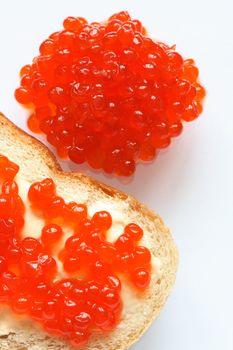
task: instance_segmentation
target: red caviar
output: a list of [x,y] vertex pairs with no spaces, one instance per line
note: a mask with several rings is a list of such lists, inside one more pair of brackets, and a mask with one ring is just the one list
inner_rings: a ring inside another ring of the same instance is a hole
[[40,45],[40,55],[35,57],[32,64],[24,66],[21,70],[21,85],[15,92],[16,100],[23,104],[32,104],[34,111],[27,121],[31,131],[45,133],[49,142],[54,146],[62,157],[68,157],[77,164],[87,162],[91,167],[122,176],[133,175],[137,161],[152,161],[159,150],[169,146],[172,138],[181,134],[183,121],[193,121],[202,112],[202,101],[205,95],[205,90],[198,82],[198,69],[192,59],[185,59],[172,47],[160,42],[154,41],[146,36],[145,30],[140,21],[132,19],[127,12],[121,12],[112,16],[104,23],[89,23],[82,17],[69,17],[63,21],[64,30],[54,33]]
[[[20,167],[0,154],[0,303],[10,306],[14,313],[26,315],[42,325],[45,330],[52,335],[63,336],[74,346],[81,346],[86,344],[91,333],[97,329],[103,332],[108,332],[114,329],[120,320],[123,305],[121,297],[121,281],[119,277],[123,274],[133,286],[142,291],[149,287],[151,275],[151,253],[147,248],[139,245],[144,233],[141,227],[134,223],[129,223],[124,229],[124,233],[113,243],[107,241],[107,234],[112,225],[112,218],[109,212],[103,210],[95,213],[91,218],[88,214],[88,209],[86,205],[73,202],[66,203],[63,198],[58,196],[56,192],[56,186],[52,179],[45,179],[32,184],[28,192],[28,196],[32,210],[40,211],[46,221],[39,238],[29,237],[23,237],[22,232],[25,211],[23,202],[19,195],[15,177]],[[62,264],[66,279],[59,279],[58,262]],[[73,232],[66,238],[63,225]],[[62,251],[58,253],[58,242]]]

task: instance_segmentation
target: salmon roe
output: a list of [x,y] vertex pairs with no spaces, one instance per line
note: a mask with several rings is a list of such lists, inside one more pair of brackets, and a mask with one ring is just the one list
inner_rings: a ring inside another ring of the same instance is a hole
[[[52,179],[44,179],[31,185],[28,192],[28,198],[33,212],[39,213],[44,217],[45,223],[38,238],[22,235],[22,229],[24,224],[25,206],[19,194],[19,190],[15,178],[19,170],[17,165],[4,156],[0,154],[0,304],[9,306],[14,313],[26,315],[38,323],[50,334],[64,337],[74,346],[82,346],[86,344],[93,331],[108,332],[114,329],[120,321],[123,304],[121,296],[121,276],[125,277],[139,291],[143,291],[150,286],[151,272],[151,255],[150,250],[140,244],[143,234],[143,229],[133,222],[126,225],[121,235],[113,242],[108,241],[108,231],[112,226],[112,217],[108,211],[99,211],[90,216],[86,205],[73,202],[66,202],[56,192],[56,186]],[[68,226],[69,230],[68,237],[65,230]]]
[[94,169],[102,169],[107,173],[111,173],[121,176],[133,175],[137,161],[152,161],[159,150],[169,146],[172,138],[181,134],[183,127],[183,121],[191,121],[197,118],[202,110],[202,101],[205,95],[205,91],[198,81],[198,69],[192,59],[185,59],[171,46],[155,41],[148,37],[140,21],[132,19],[126,11],[112,15],[105,23],[89,23],[82,17],[69,17],[64,20],[64,29],[51,35],[40,46],[39,55],[35,57],[31,65],[24,66],[21,70],[21,86],[14,91],[17,101],[23,104],[30,104],[34,111],[27,121],[31,131],[46,133],[48,142],[56,148],[59,155],[78,164],[86,162]]

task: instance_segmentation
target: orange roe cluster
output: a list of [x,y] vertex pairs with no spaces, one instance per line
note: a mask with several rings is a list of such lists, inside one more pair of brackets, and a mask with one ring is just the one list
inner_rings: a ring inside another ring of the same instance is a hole
[[[108,242],[108,231],[112,225],[112,218],[108,211],[97,211],[91,218],[88,214],[88,209],[86,205],[73,202],[66,203],[63,198],[57,195],[55,183],[50,178],[32,184],[28,192],[28,197],[31,204],[31,209],[44,217],[45,224],[38,239],[21,235],[24,221],[25,207],[19,195],[19,190],[14,178],[20,168],[4,156],[0,156],[0,304],[9,306],[14,313],[26,315],[37,322],[50,334],[64,337],[74,346],[82,346],[86,344],[93,331],[106,332],[113,330],[120,321],[123,304],[121,297],[121,279],[123,275],[136,289],[143,291],[149,286],[151,277],[151,253],[146,247],[139,245],[143,235],[143,231],[136,223],[131,223],[125,226],[124,231],[114,243]],[[67,237],[64,227],[68,227],[72,234]],[[58,262],[62,267],[62,272],[58,270]],[[61,274],[67,278],[60,278]]]
[[107,173],[111,173],[121,176],[133,175],[137,161],[152,161],[160,149],[169,146],[172,138],[181,134],[183,121],[191,121],[197,118],[202,110],[202,101],[205,95],[205,91],[198,81],[198,69],[192,59],[184,60],[174,47],[153,40],[146,36],[145,30],[140,21],[132,19],[127,12],[121,12],[112,16],[104,23],[89,23],[82,17],[69,17],[64,20],[64,30],[54,33],[40,45],[40,55],[34,58],[33,64],[24,66],[21,71],[21,85],[15,92],[16,100],[23,104],[32,104],[33,112],[27,121],[31,131],[46,133],[48,142],[56,148],[60,156],[66,157],[78,164],[86,162],[94,169],[102,169]]

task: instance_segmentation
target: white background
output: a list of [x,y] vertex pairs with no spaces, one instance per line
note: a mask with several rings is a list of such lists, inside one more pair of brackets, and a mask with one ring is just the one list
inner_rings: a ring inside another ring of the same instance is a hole
[[149,30],[151,36],[172,44],[176,43],[178,51],[186,57],[194,57],[201,72],[201,80],[208,90],[204,114],[196,121],[187,125],[182,136],[173,142],[173,146],[161,153],[155,162],[149,165],[139,165],[135,177],[126,183],[99,173],[94,173],[84,167],[75,169],[84,171],[105,182],[130,193],[159,213],[171,229],[180,251],[180,265],[176,286],[163,312],[144,337],[131,349],[162,350],[233,350],[233,290],[232,286],[233,226],[233,71],[233,34],[231,1],[202,0],[148,1],[109,1],[69,0],[57,1],[21,1],[2,0],[0,12],[0,109],[17,124],[25,128],[25,111],[14,101],[13,92],[18,83],[18,72],[21,66],[30,62],[37,53],[39,43],[48,35],[61,27],[63,19],[69,15],[85,16],[90,20],[102,20],[118,10],[127,9],[136,18],[141,19]]

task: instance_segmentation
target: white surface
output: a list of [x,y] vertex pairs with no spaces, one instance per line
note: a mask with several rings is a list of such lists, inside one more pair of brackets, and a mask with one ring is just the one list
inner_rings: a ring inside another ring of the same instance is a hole
[[133,16],[142,20],[152,36],[168,42],[177,44],[177,49],[187,57],[194,57],[200,69],[202,81],[208,91],[204,114],[198,120],[187,126],[182,136],[174,142],[171,148],[160,154],[156,162],[146,166],[140,164],[134,178],[128,184],[85,169],[81,169],[104,181],[132,194],[162,215],[166,222],[171,228],[180,251],[180,265],[177,282],[174,291],[161,315],[148,332],[132,349],[161,350],[233,350],[232,314],[233,308],[232,264],[233,248],[233,112],[232,104],[233,88],[232,4],[230,0],[214,1],[209,0],[143,1],[89,1],[57,1],[7,1],[1,3],[0,20],[0,42],[1,46],[0,71],[0,109],[18,125],[25,127],[25,111],[14,101],[13,92],[18,83],[18,72],[21,66],[30,62],[37,53],[38,45],[47,35],[61,27],[63,18],[69,15],[80,15],[92,20],[100,20],[121,9],[128,9]]

